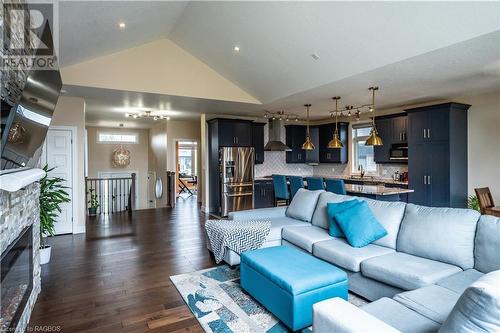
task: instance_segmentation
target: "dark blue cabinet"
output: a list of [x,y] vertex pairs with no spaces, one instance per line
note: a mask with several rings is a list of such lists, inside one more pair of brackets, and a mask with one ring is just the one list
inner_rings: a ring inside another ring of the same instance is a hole
[[262,164],[264,161],[264,128],[265,124],[263,123],[252,123],[252,145],[255,149],[255,164]]
[[398,115],[393,115],[377,117],[375,121],[378,132],[383,141],[384,145],[374,147],[374,159],[376,163],[408,163],[404,160],[390,160],[390,153],[391,149],[394,144],[401,145],[407,143],[407,118],[406,114],[396,114]]
[[319,126],[319,163],[339,163],[344,164],[348,162],[348,133],[349,123],[344,122],[340,122],[338,125],[339,137],[342,143],[343,143],[343,147],[338,149],[337,148],[333,149],[328,148],[328,143],[332,140],[335,129],[335,123],[327,124]]
[[256,180],[254,183],[254,208],[265,208],[274,206],[274,188],[272,180]]
[[408,113],[409,187],[415,191],[409,194],[409,202],[422,205],[441,207],[466,207],[467,194],[467,111],[470,105],[455,103],[446,103],[437,105],[406,110]]
[[252,146],[252,124],[250,121],[229,119],[217,119],[218,133],[219,146],[223,147],[231,146],[238,147]]
[[306,126],[300,125],[285,125],[286,131],[286,145],[291,148],[291,151],[286,152],[286,163],[303,163],[310,164],[314,165],[319,163],[319,128],[315,126],[310,126],[310,134],[311,140],[315,146],[315,150],[303,150],[301,145],[305,142],[306,136]]

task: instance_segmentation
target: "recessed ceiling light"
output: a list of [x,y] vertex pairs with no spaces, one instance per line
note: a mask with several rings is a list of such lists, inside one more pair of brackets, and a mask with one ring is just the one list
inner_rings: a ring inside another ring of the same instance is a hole
[[315,60],[319,60],[320,58],[318,54],[314,53],[310,55],[312,56],[311,57]]
[[171,119],[170,118],[168,115],[166,118],[167,121]]
[[234,53],[235,52],[239,52],[240,51],[240,47],[237,45],[236,44],[233,48]]
[[124,29],[126,26],[127,25],[123,22],[121,22],[118,24],[119,28]]

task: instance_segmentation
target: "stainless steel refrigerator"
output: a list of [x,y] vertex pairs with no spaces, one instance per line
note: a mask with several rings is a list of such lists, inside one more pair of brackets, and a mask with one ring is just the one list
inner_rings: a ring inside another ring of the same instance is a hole
[[227,216],[229,212],[249,209],[253,209],[253,203],[254,199],[253,195],[254,179],[254,147],[221,147],[219,151],[219,158],[221,178],[221,216]]

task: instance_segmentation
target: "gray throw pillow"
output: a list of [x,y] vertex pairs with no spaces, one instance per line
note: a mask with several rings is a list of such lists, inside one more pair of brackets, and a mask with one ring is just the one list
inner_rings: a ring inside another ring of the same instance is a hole
[[299,189],[293,198],[286,212],[286,216],[292,218],[307,222],[310,222],[314,213],[318,199],[321,193],[326,192],[323,190],[318,190],[312,191],[304,189]]
[[455,305],[452,311],[440,329],[438,333],[461,333],[484,332],[498,332],[500,327],[500,270],[496,270],[483,276],[469,286],[461,296]]

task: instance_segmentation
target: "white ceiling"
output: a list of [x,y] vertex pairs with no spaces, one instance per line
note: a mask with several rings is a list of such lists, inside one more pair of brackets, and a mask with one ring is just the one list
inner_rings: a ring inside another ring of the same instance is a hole
[[[115,111],[130,104],[154,108],[169,102],[172,110],[184,111],[171,117],[191,118],[202,112],[248,115],[262,114],[263,109],[285,109],[302,113],[305,101],[313,104],[312,113],[315,118],[324,117],[332,106],[329,97],[341,94],[343,103],[359,104],[368,102],[367,87],[376,83],[381,89],[378,100],[381,107],[450,98],[457,95],[500,90],[500,2],[196,2],[166,2],[162,1],[88,2],[62,2],[60,16],[60,43],[61,61],[63,66],[145,43],[155,39],[167,37],[252,95],[264,103],[260,106],[181,97],[123,92],[76,87],[67,87],[68,93],[86,97],[89,119],[106,119],[118,122],[123,115]],[[122,32],[117,25],[122,20],[128,25]],[[233,45],[241,46],[239,54],[232,51]],[[310,57],[313,53],[320,57],[317,61]]]

